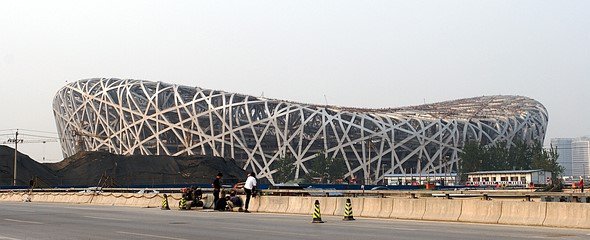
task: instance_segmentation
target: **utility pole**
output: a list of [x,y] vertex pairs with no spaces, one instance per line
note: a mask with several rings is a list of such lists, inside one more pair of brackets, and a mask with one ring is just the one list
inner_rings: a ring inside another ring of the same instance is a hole
[[371,184],[371,154],[371,139],[369,139],[368,146],[368,151],[369,149],[368,156],[368,176],[369,184]]
[[17,165],[18,147],[18,143],[23,141],[22,139],[18,139],[18,129],[17,129],[15,134],[15,138],[13,139],[9,139],[9,142],[14,141],[15,145],[14,155],[14,159],[13,176],[13,186],[16,186],[17,178]]

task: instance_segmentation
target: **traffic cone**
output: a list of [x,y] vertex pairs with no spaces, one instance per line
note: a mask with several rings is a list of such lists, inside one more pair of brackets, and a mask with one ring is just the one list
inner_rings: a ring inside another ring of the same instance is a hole
[[343,220],[346,221],[348,221],[355,220],[353,216],[352,206],[351,204],[351,200],[348,198],[346,202],[344,212],[344,216]]
[[325,223],[321,220],[320,205],[319,200],[315,200],[314,207],[313,219],[312,223]]
[[179,210],[187,210],[187,206],[186,199],[182,198],[181,198],[179,202]]
[[161,206],[161,210],[170,210],[168,202],[168,197],[166,193],[165,195],[164,193],[162,202]]

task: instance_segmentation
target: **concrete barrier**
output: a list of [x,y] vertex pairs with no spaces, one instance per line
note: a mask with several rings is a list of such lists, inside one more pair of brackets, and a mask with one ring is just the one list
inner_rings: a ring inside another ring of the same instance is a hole
[[161,207],[161,199],[157,205],[153,206],[150,205],[153,198],[154,199],[158,199],[157,195],[155,194],[143,194],[142,197],[137,200],[136,206],[139,207],[145,208],[154,207]]
[[[343,198],[339,197],[325,197],[321,199],[325,205],[326,206],[321,209],[321,213],[325,215],[342,215],[343,213]],[[309,205],[305,208],[309,211],[304,213],[306,214],[312,214],[314,210],[313,211],[314,205],[314,198],[310,198],[309,203]]]
[[133,195],[128,198],[127,198],[125,202],[125,206],[136,206],[137,203],[139,198],[141,198],[141,196],[140,196]]
[[267,205],[265,209],[266,212],[279,213],[286,213],[287,209],[288,209],[289,203],[288,198],[284,197],[274,196],[264,196],[266,197],[263,197],[267,199],[266,203]]
[[268,212],[269,201],[268,196],[260,196],[259,199],[259,205],[258,212]]
[[[261,196],[256,196],[258,197],[251,197],[249,204],[248,212],[249,211],[254,212],[258,212],[260,207],[260,202]],[[244,205],[245,203],[245,197],[244,199]]]
[[[358,216],[360,216],[360,213],[362,213],[364,205],[364,202],[365,198],[350,198],[352,204],[353,210],[353,212],[355,208]],[[345,203],[346,203],[346,198],[344,198],[342,202],[341,216],[343,216]]]
[[[314,203],[315,199],[311,197],[299,197],[302,199],[301,202],[302,203],[300,208],[298,211],[299,214],[311,215],[314,211]],[[322,201],[326,202],[326,207],[327,209],[329,205],[330,207],[330,203],[329,200],[324,200]],[[323,211],[320,213],[324,214],[324,209],[320,209]],[[329,215],[329,211],[330,210],[326,209],[328,213]],[[330,198],[325,198],[328,199]]]
[[303,203],[303,197],[288,197],[288,207],[286,212],[288,213],[295,214],[301,214],[300,211],[302,207]]
[[428,198],[426,201],[425,212],[422,218],[424,220],[450,221],[457,221],[461,214],[461,210],[462,200],[456,200],[433,198]]
[[162,206],[163,196],[164,195],[156,194],[154,195],[152,195],[146,198],[147,206],[148,207],[152,207],[159,208]]
[[94,204],[102,205],[106,205],[106,199],[107,197],[101,194],[96,194],[92,199],[91,203]]
[[418,220],[422,218],[425,212],[426,204],[426,199],[415,199],[399,198],[395,198],[393,208],[391,213],[390,218],[407,219],[414,219]]
[[544,221],[547,207],[547,202],[516,202],[506,201],[502,203],[502,211],[501,216],[498,223],[503,224],[526,225],[542,225]]
[[126,199],[124,195],[122,194],[116,194],[118,195],[114,195],[115,199],[113,203],[114,206],[124,206],[126,201]]
[[362,211],[360,212],[360,216],[365,217],[379,217],[379,216],[381,212],[381,205],[382,199],[380,198],[364,198],[363,200]]
[[54,202],[55,196],[53,193],[49,193],[51,194],[47,194],[47,197],[45,201],[48,202]]
[[377,217],[382,218],[389,218],[393,210],[394,200],[393,198],[381,198],[381,210]]
[[34,193],[30,195],[31,197],[31,201],[34,202],[46,202],[47,196],[46,194],[42,193]]
[[83,194],[78,196],[78,201],[75,203],[81,204],[90,203],[91,197],[92,199],[92,194]]
[[[314,210],[315,199],[319,200],[320,204],[320,211],[322,215],[326,214],[327,215],[332,215],[334,214],[330,212],[328,208],[329,204],[328,199],[330,197],[312,197],[311,205],[312,213]],[[311,212],[310,214],[312,214]]]
[[548,202],[546,206],[546,216],[542,226],[559,227],[587,228],[590,228],[590,204],[584,203],[568,203]]
[[473,200],[462,200],[461,215],[457,221],[466,222],[491,223],[498,223],[500,217],[502,212],[502,201],[495,201]]
[[60,194],[56,195],[55,199],[54,200],[55,202],[64,203],[67,201],[68,196],[64,193],[62,194]]

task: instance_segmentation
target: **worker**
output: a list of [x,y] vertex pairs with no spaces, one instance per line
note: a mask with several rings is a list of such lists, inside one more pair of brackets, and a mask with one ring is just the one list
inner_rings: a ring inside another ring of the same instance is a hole
[[219,199],[219,195],[221,190],[221,179],[223,175],[220,171],[216,176],[212,184],[213,190],[213,197],[214,197],[213,201],[214,205],[214,209],[217,209],[217,203]]
[[250,200],[251,197],[253,192],[255,191],[257,184],[256,179],[254,176],[254,172],[250,172],[252,173],[249,173],[246,181],[244,185],[244,189],[246,194],[246,198],[244,211],[245,213],[249,213],[248,209]]
[[199,188],[193,187],[193,202],[192,206],[195,207],[201,207],[203,206],[202,197],[202,190]]
[[230,194],[228,204],[229,205],[231,210],[233,211],[233,209],[237,207],[239,208],[238,211],[243,211],[243,204],[242,199],[238,196],[237,195],[235,191],[231,191]]
[[226,211],[227,209],[227,202],[229,199],[228,197],[227,199],[225,192],[222,192],[220,197],[215,202],[215,206],[214,210],[219,211]]

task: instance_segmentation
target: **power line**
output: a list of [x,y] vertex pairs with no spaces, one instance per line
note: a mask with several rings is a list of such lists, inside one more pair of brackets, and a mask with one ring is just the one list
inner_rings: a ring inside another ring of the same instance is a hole
[[19,135],[27,136],[32,137],[46,138],[55,139],[60,139],[62,138],[50,136],[37,135],[33,134],[20,133]]
[[39,130],[25,129],[19,129],[19,131],[35,132],[40,133],[54,134],[56,135],[59,133],[55,132],[43,131]]

